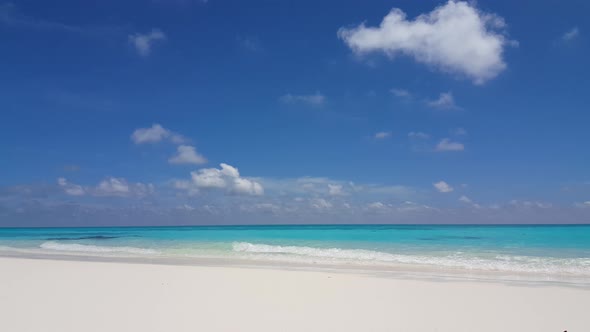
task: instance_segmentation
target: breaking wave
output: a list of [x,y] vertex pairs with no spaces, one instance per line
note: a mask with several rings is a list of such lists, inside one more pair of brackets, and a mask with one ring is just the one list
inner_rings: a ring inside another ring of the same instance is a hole
[[61,243],[53,241],[49,241],[41,244],[40,247],[43,249],[47,249],[51,250],[72,252],[85,253],[123,253],[143,255],[150,255],[157,254],[158,251],[151,249],[133,247],[123,246],[105,246],[87,245],[72,243]]
[[360,249],[318,248],[303,246],[284,246],[261,244],[256,244],[245,242],[233,242],[232,247],[234,252],[255,255],[251,258],[257,258],[275,260],[289,260],[306,261],[312,263],[344,263],[367,264],[394,265],[405,264],[419,266],[486,271],[492,271],[522,273],[534,273],[558,275],[590,276],[590,258],[564,258],[525,256],[499,255],[480,255],[457,252],[445,255],[400,254]]

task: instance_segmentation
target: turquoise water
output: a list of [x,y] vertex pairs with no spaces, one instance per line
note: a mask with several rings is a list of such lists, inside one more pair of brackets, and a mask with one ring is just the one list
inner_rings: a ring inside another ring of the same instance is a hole
[[298,226],[143,227],[87,228],[12,228],[0,229],[0,252],[98,256],[182,257],[186,259],[207,257],[241,259],[304,264],[333,264],[365,267],[374,266],[405,266],[474,271],[492,271],[518,274],[531,273],[544,276],[590,278],[590,226],[470,226],[413,225],[302,225]]

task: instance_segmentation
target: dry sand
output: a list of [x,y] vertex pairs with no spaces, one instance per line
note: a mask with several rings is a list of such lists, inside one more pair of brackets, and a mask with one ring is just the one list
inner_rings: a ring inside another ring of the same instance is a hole
[[371,275],[306,271],[292,271],[269,268],[208,267],[27,259],[19,258],[0,258],[0,331],[13,332],[28,331],[32,332],[151,331],[173,332],[188,331],[407,331],[498,332],[503,331],[535,332],[590,331],[590,289],[547,285],[539,286],[467,281],[434,281],[388,278]]

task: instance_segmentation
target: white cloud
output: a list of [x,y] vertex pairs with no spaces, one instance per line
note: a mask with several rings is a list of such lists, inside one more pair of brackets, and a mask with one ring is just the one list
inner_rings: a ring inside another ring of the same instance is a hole
[[367,208],[375,210],[379,210],[384,208],[387,206],[381,202],[374,202],[367,205]]
[[100,195],[125,196],[130,192],[129,186],[126,180],[122,178],[117,178],[109,177],[99,183],[96,189],[96,193]]
[[402,89],[392,88],[390,91],[394,96],[402,98],[407,98],[411,96],[411,94],[408,90]]
[[409,138],[422,139],[427,139],[431,136],[423,132],[409,132],[408,135]]
[[440,93],[439,97],[437,99],[433,100],[427,102],[427,105],[431,107],[436,109],[447,110],[455,110],[460,109],[456,104],[454,100],[454,98],[451,92],[448,92],[444,93]]
[[162,140],[168,136],[170,132],[158,124],[153,124],[151,128],[142,128],[135,130],[131,136],[132,140],[137,144],[148,143],[153,143],[158,142]]
[[573,28],[562,35],[562,40],[567,42],[572,40],[578,37],[579,35],[579,29],[576,27]]
[[471,199],[464,195],[462,195],[458,200],[464,203],[472,204],[471,203],[473,202]]
[[196,165],[207,163],[207,159],[203,156],[197,152],[195,147],[186,145],[181,145],[177,147],[177,154],[170,158],[169,162],[173,164],[198,164]]
[[257,182],[247,179],[238,177],[233,180],[233,186],[230,191],[237,194],[256,195],[262,195],[264,192],[262,185]]
[[343,186],[338,184],[328,184],[328,186],[329,192],[328,190],[329,195],[334,196],[338,196],[345,195],[345,193],[343,190]]
[[94,196],[112,196],[127,197],[131,196],[140,197],[146,196],[154,192],[154,187],[152,184],[134,183],[129,184],[127,180],[123,178],[107,177],[99,183],[93,191]]
[[[399,185],[380,185],[368,183],[360,184],[356,184],[352,182],[322,177],[302,177],[298,178],[285,178],[281,179],[271,178],[256,178],[255,180],[263,184],[265,190],[282,195],[295,195],[302,196],[311,195],[315,197],[322,197],[332,196],[330,193],[330,185],[335,186],[342,186],[342,193],[345,195],[383,195],[389,198],[407,199],[413,197],[416,193],[415,188]],[[337,187],[332,187],[332,193],[337,192]]]
[[157,29],[152,29],[151,33],[143,34],[137,33],[129,36],[128,38],[130,43],[134,46],[140,56],[147,56],[151,53],[151,49],[154,42],[161,40],[165,40],[166,36],[161,30]]
[[444,193],[452,192],[454,190],[453,187],[448,184],[444,181],[439,181],[441,182],[433,183],[433,185],[439,192]]
[[241,177],[237,168],[222,162],[220,165],[221,169],[213,168],[200,169],[200,170],[191,172],[191,178],[192,182],[186,182],[180,181],[175,183],[175,187],[179,189],[191,190],[206,189],[221,189],[231,194],[261,195],[265,192],[261,184],[255,181]]
[[325,104],[326,97],[319,92],[314,93],[316,94],[308,95],[301,95],[285,94],[278,99],[283,103],[290,104],[295,103],[299,103],[297,102],[308,104],[314,106],[319,106]]
[[482,206],[474,202],[468,197],[464,195],[463,195],[457,199],[461,202],[471,206],[474,208],[480,209],[481,207]]
[[436,8],[429,13],[420,15],[413,20],[408,20],[405,13],[397,8],[392,9],[384,18],[379,27],[368,27],[363,23],[356,27],[339,29],[338,36],[357,54],[365,54],[375,52],[382,52],[392,58],[399,54],[413,57],[416,61],[449,72],[456,73],[469,77],[478,85],[497,76],[506,66],[502,56],[504,47],[512,42],[507,40],[504,32],[505,24],[503,19],[497,15],[484,13],[477,9],[474,2],[452,1]]
[[131,137],[132,141],[136,144],[151,143],[156,143],[166,139],[173,143],[178,144],[183,143],[187,141],[183,136],[177,133],[171,131],[163,127],[159,124],[153,124],[152,127],[146,128],[141,128],[137,129],[132,133]]
[[68,182],[65,178],[61,177],[57,179],[57,181],[58,185],[62,188],[67,195],[76,196],[81,196],[86,194],[86,193],[83,187],[79,185]]
[[383,139],[387,138],[391,136],[391,132],[377,132],[374,136],[375,139]]
[[435,150],[440,152],[453,151],[463,151],[464,149],[464,144],[457,142],[452,141],[448,138],[444,138],[436,145]]
[[74,184],[68,181],[65,178],[61,177],[57,179],[58,186],[63,189],[66,194],[73,196],[80,196],[88,194],[95,196],[108,196],[131,197],[143,197],[154,193],[154,186],[151,184],[135,183],[129,183],[123,178],[108,177],[103,180],[95,187],[84,187],[80,185]]
[[332,208],[333,206],[333,204],[326,200],[322,198],[316,198],[318,199],[313,199],[311,202],[311,206],[316,209],[321,210],[327,210]]

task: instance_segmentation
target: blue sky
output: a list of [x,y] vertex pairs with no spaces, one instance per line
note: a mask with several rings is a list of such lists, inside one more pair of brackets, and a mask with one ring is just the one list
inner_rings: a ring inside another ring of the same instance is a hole
[[90,5],[76,1],[28,1],[0,2],[0,108],[2,116],[0,123],[0,226],[286,223],[536,223],[577,223],[590,221],[589,129],[590,85],[588,3],[583,1],[529,3],[508,1],[451,2],[438,1],[292,1],[104,1]]

